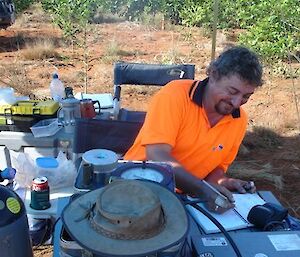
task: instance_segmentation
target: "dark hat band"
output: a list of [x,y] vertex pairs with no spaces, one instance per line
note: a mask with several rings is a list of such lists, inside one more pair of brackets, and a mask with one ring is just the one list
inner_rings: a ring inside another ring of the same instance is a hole
[[[158,221],[155,225],[155,226],[151,227],[145,231],[141,231],[139,232],[132,230],[122,231],[124,232],[117,231],[107,230],[96,221],[97,219],[97,215],[90,215],[89,220],[91,227],[97,232],[109,238],[123,240],[138,240],[147,239],[157,235],[165,228],[166,222],[165,216],[164,213],[163,208],[161,208],[159,214]],[[153,213],[149,213],[148,215],[153,215]],[[147,218],[145,215],[145,220],[147,220]]]

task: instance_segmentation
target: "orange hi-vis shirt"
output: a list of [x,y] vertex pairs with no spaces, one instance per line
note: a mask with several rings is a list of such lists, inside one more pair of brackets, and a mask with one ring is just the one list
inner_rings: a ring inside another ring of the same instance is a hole
[[131,160],[146,160],[146,155],[145,146],[152,144],[167,144],[172,146],[171,155],[189,172],[198,178],[203,179],[218,166],[226,172],[228,167],[236,157],[238,150],[246,131],[247,121],[246,113],[241,108],[237,109],[230,115],[224,116],[215,126],[211,127],[204,109],[202,106],[202,100],[208,80],[208,78],[203,81],[185,80],[179,80],[171,81],[160,90],[151,100],[144,124],[139,133],[133,145],[124,156],[124,159]]

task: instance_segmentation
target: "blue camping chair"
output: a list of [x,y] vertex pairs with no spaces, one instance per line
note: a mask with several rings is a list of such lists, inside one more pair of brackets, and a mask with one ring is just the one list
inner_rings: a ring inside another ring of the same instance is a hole
[[78,154],[84,153],[86,151],[97,148],[103,148],[111,150],[121,155],[125,153],[133,143],[145,119],[145,112],[128,110],[124,108],[120,108],[121,88],[124,85],[146,85],[163,86],[172,80],[179,79],[194,79],[195,70],[195,66],[190,64],[168,65],[119,62],[114,65],[114,85],[113,108],[113,119],[105,118],[101,119],[77,119],[76,122],[73,146],[73,153]]

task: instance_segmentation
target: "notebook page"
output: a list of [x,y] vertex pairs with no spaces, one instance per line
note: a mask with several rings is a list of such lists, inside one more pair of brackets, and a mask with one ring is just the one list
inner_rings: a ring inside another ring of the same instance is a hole
[[[229,210],[222,214],[214,213],[209,211],[205,208],[203,203],[198,204],[211,214],[215,218],[216,218],[221,225],[228,231],[246,228],[253,225],[247,222],[247,216],[252,207],[258,204],[264,204],[265,202],[259,195],[255,194],[233,194],[235,201],[236,208]],[[207,234],[220,232],[219,228],[207,217],[202,213],[196,209],[191,206],[187,205],[188,212],[191,214],[194,219],[201,227]]]
[[246,194],[233,194],[233,196],[235,200],[235,208],[234,208],[247,222],[247,218],[248,214],[252,207],[253,207],[256,205],[262,205],[266,203],[257,193],[252,194],[248,193]]
[[[245,228],[248,227],[248,223],[243,220],[233,209],[231,209],[222,214],[219,214],[210,212],[210,213],[214,218],[218,220],[218,221],[227,231]],[[191,206],[187,205],[188,212],[191,214],[194,219],[201,227],[207,234],[220,232],[219,228],[207,217],[202,213],[196,209]],[[204,205],[200,203],[199,205],[202,207],[206,210],[207,210],[204,206]]]

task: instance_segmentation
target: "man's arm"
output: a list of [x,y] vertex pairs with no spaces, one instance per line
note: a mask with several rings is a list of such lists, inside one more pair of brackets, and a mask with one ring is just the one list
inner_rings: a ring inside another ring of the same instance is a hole
[[[147,159],[157,161],[161,161],[168,162],[173,167],[175,175],[176,187],[188,194],[194,195],[201,198],[206,197],[208,201],[215,201],[218,195],[214,192],[212,190],[208,190],[203,181],[189,173],[182,167],[178,161],[171,156],[171,151],[172,147],[167,144],[152,144],[146,146],[146,151]],[[214,183],[211,183],[215,188],[228,198],[230,202],[233,202],[233,197],[231,193],[225,188]],[[233,205],[229,203],[228,206],[233,207]]]
[[221,168],[217,168],[211,172],[205,179],[207,181],[211,183],[214,183],[223,186],[229,190],[232,191],[237,191],[240,193],[246,193],[247,191],[253,194],[256,190],[254,183],[249,185],[249,182],[243,180],[227,177],[223,170]]

